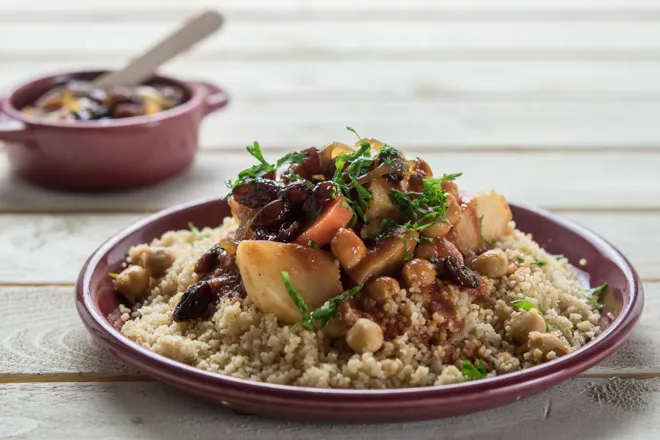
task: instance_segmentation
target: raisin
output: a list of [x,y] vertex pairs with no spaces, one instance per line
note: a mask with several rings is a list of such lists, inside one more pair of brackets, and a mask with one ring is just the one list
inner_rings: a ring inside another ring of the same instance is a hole
[[277,199],[279,191],[282,189],[282,185],[272,180],[260,178],[254,179],[247,179],[240,183],[233,189],[232,194],[235,201],[240,204],[252,208],[261,208]]
[[274,237],[274,241],[283,242],[285,243],[290,242],[297,236],[300,231],[301,227],[300,223],[296,221],[283,223],[280,228],[278,234]]
[[400,175],[395,173],[388,173],[384,175],[384,178],[388,180],[390,182],[395,184],[398,183],[403,180],[403,176]]
[[209,305],[213,302],[216,296],[210,283],[206,281],[202,281],[192,285],[188,289],[183,295],[174,310],[172,319],[176,322],[184,322],[202,317],[208,309]]
[[253,230],[255,229],[264,228],[269,229],[278,228],[284,221],[288,219],[292,212],[289,204],[282,200],[275,200],[262,208],[253,219],[250,226]]
[[323,170],[320,164],[319,150],[313,146],[302,151],[303,154],[307,155],[307,157],[303,162],[299,164],[294,168],[294,172],[299,175],[308,180],[312,180],[314,175],[323,174]]
[[449,255],[444,261],[439,271],[440,278],[445,279],[464,287],[475,288],[479,286],[480,282],[479,276],[473,271],[460,262],[456,257]]
[[334,183],[327,181],[317,184],[312,193],[312,197],[308,198],[302,208],[306,212],[316,211],[320,209],[333,199],[333,194],[338,193]]
[[424,182],[423,184],[424,177],[420,174],[413,174],[409,179],[409,189],[410,191],[422,193],[424,190]]
[[124,118],[138,116],[145,114],[145,107],[141,104],[132,104],[127,103],[116,105],[112,111],[112,118]]
[[215,244],[201,256],[195,265],[194,272],[198,274],[204,274],[208,273],[212,271],[217,267],[219,262],[218,258],[224,250],[217,244]]
[[303,180],[299,180],[292,183],[281,189],[278,194],[278,198],[286,200],[289,204],[293,205],[297,205],[305,202],[312,194],[312,190],[307,182]]

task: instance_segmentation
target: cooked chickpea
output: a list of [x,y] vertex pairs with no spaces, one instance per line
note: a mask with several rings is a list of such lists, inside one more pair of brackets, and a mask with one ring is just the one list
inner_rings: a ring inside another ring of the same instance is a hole
[[533,332],[529,333],[528,346],[529,351],[540,350],[546,357],[550,352],[554,352],[556,356],[561,356],[571,352],[571,348],[566,346],[558,337],[550,333],[542,333],[534,330]]
[[492,249],[481,254],[474,258],[471,263],[472,267],[481,274],[491,278],[497,278],[507,275],[509,268],[509,262],[505,252],[499,249]]
[[374,352],[378,351],[382,346],[384,339],[382,330],[380,326],[369,319],[359,318],[346,334],[346,341],[352,350],[357,353]]
[[147,295],[150,287],[150,276],[148,271],[142,267],[136,265],[132,265],[125,269],[118,275],[114,281],[114,286],[115,290],[130,299],[136,300]]
[[448,194],[452,195],[457,202],[460,199],[459,190],[458,186],[455,181],[449,180],[443,180],[441,184],[441,188]]
[[447,208],[444,219],[421,231],[421,234],[428,237],[435,237],[437,238],[445,236],[458,221],[460,219],[461,209],[456,200],[451,194],[448,194],[447,199]]
[[161,247],[149,247],[140,254],[139,263],[145,269],[150,272],[153,277],[158,278],[162,277],[165,273],[172,265],[177,257],[168,249]]
[[367,250],[364,242],[351,229],[341,228],[335,234],[331,242],[331,250],[336,259],[337,259],[344,268],[349,269],[356,265],[365,257]]
[[396,295],[400,292],[400,285],[396,279],[389,277],[380,277],[373,279],[366,284],[363,291],[371,298],[377,301],[383,301]]
[[416,286],[420,287],[424,287],[428,286],[434,282],[436,277],[436,270],[434,265],[425,259],[415,258],[404,265],[401,272],[404,281],[408,287]]
[[511,334],[514,340],[522,344],[526,343],[528,341],[528,337],[531,332],[545,332],[546,328],[546,324],[544,318],[540,315],[536,309],[531,309],[530,311],[526,311],[513,318],[511,322]]
[[456,197],[455,198],[452,194],[448,194],[447,199],[447,208],[445,216],[445,220],[452,225],[455,225],[459,220],[462,212],[459,204]]

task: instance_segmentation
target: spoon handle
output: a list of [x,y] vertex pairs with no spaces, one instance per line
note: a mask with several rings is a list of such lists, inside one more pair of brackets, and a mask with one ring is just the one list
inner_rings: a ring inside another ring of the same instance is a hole
[[215,32],[222,26],[223,20],[222,16],[214,11],[207,11],[187,22],[175,32],[164,39],[120,70],[104,74],[92,81],[92,86],[100,88],[109,88],[115,86],[137,86],[152,76],[159,66],[163,64]]

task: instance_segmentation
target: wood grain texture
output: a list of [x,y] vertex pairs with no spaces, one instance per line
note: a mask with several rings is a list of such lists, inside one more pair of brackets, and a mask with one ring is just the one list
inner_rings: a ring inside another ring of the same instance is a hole
[[[0,283],[11,284],[43,284],[74,283],[84,262],[99,245],[122,228],[142,218],[142,214],[50,214],[0,215],[0,262]],[[609,240],[627,256],[644,279],[660,280],[660,255],[657,251],[660,246],[660,235],[652,233],[660,222],[660,212],[636,213],[569,213],[569,217],[589,227]]]
[[[551,152],[526,153],[522,152],[481,152],[473,154],[441,153],[434,151],[405,150],[411,158],[419,153],[438,172],[463,172],[460,182],[461,188],[472,191],[483,191],[495,188],[511,200],[552,209],[566,210],[585,209],[660,209],[660,175],[656,172],[660,165],[660,153],[630,154],[623,152],[603,152],[599,154]],[[226,153],[218,150],[216,154],[201,154],[189,171],[164,183],[127,193],[105,194],[71,194],[46,191],[10,177],[6,157],[0,153],[0,212],[139,211],[153,211],[199,198],[226,194],[225,180],[234,178],[238,171],[252,165],[252,158],[246,153]],[[343,129],[337,128],[331,136],[307,136],[307,145],[322,145],[334,139],[352,142]],[[280,151],[267,153],[272,160],[284,153]],[[388,139],[370,131],[364,131],[366,136],[376,136]],[[270,141],[263,141],[264,148],[272,145]],[[267,135],[256,139],[270,139]],[[249,142],[256,138],[251,136]]]
[[[391,19],[352,22],[341,19],[306,21],[269,20],[265,21],[229,21],[222,32],[201,43],[188,57],[192,59],[308,58],[315,57],[373,57],[377,58],[444,57],[472,58],[477,57],[565,57],[617,56],[625,58],[657,58],[660,54],[660,29],[655,22],[628,20],[600,22],[596,21],[549,21],[544,19],[483,21],[469,20],[443,21],[441,27],[436,20],[421,18],[414,23],[414,33],[409,23]],[[177,27],[181,18],[151,22],[148,17],[139,22],[125,22],[96,20],[94,26],[64,17],[57,21],[35,22],[5,22],[0,29],[0,58],[25,59],[29,56],[70,58],[74,57],[101,60],[111,56],[134,56],[136,40],[147,48]],[[34,38],[35,35],[48,35],[48,38]]]
[[[660,61],[651,60],[631,62],[613,59],[595,60],[540,60],[533,62],[526,60],[399,60],[395,64],[390,60],[370,60],[366,69],[362,60],[257,60],[239,61],[225,60],[203,61],[176,59],[166,65],[162,72],[188,79],[200,79],[220,84],[232,93],[233,98],[241,100],[285,100],[289,99],[355,101],[370,99],[397,101],[411,100],[490,101],[534,100],[557,101],[567,100],[582,101],[658,100],[660,96]],[[0,73],[0,90],[6,90],[43,72],[73,71],[82,67],[78,60],[45,61],[34,60],[8,64]],[[84,67],[110,68],[122,66],[122,59],[87,62]],[[373,72],[388,72],[375,78]]]
[[[73,287],[0,287],[0,300],[4,307],[3,319],[0,323],[0,382],[15,382],[39,380],[34,375],[45,376],[47,381],[84,381],[107,378],[114,379],[123,375],[135,376],[139,374],[125,366],[96,344],[83,326],[75,310]],[[655,341],[660,327],[660,283],[646,283],[646,311],[630,339],[612,356],[588,372],[588,375],[660,376],[660,348]]]
[[[448,0],[409,0],[405,2],[398,0],[362,0],[358,2],[351,0],[224,0],[220,4],[215,0],[188,0],[184,4],[177,0],[142,0],[138,2],[130,0],[116,0],[111,4],[102,1],[78,0],[61,0],[56,7],[49,0],[29,0],[22,2],[3,2],[0,6],[0,11],[22,17],[30,17],[41,13],[64,12],[69,16],[87,15],[100,16],[114,16],[122,11],[133,14],[137,14],[141,20],[146,16],[160,16],[166,13],[171,16],[185,10],[195,11],[201,8],[220,6],[222,11],[231,17],[283,15],[287,17],[303,15],[307,19],[315,14],[341,13],[348,14],[365,11],[378,15],[398,16],[401,12],[416,12],[426,15],[436,13],[449,14],[458,12],[467,15],[478,16],[485,13],[490,14],[514,15],[518,13],[538,13],[546,15],[557,11],[580,16],[597,17],[606,13],[618,15],[627,12],[648,12],[657,11],[660,7],[654,0],[466,0],[459,2]],[[365,20],[370,17],[358,17]]]
[[0,401],[2,405],[0,416],[0,438],[49,439],[127,439],[235,438],[264,440],[281,438],[294,439],[322,438],[327,440],[350,438],[369,440],[412,438],[419,439],[502,439],[519,438],[521,427],[533,427],[534,438],[540,440],[573,439],[632,440],[658,438],[660,429],[656,421],[660,415],[660,380],[614,379],[575,379],[549,391],[498,409],[460,417],[411,424],[363,425],[334,425],[288,422],[241,414],[202,402],[157,383],[12,384],[0,386]]

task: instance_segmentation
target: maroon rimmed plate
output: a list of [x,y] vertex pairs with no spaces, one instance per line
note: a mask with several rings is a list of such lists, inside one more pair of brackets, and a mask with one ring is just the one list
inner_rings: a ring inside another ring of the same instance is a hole
[[118,318],[119,299],[113,290],[108,272],[118,272],[131,246],[150,241],[169,230],[187,228],[188,221],[200,226],[218,226],[229,213],[228,205],[220,199],[208,199],[174,207],[152,215],[126,228],[101,245],[84,265],[77,283],[77,310],[92,335],[123,361],[154,378],[184,391],[239,411],[289,419],[347,422],[387,422],[423,420],[457,415],[491,408],[512,402],[545,390],[593,366],[617,349],[627,337],[640,316],[643,305],[643,290],[638,276],[626,258],[607,241],[576,223],[534,208],[510,204],[518,229],[532,234],[535,240],[551,253],[564,255],[574,264],[584,257],[588,264],[581,268],[589,278],[591,285],[609,284],[604,314],[611,313],[615,318],[598,338],[572,353],[548,363],[521,371],[478,381],[435,387],[377,390],[330,390],[269,384],[244,380],[200,370],[149,351],[121,335],[115,326]]

